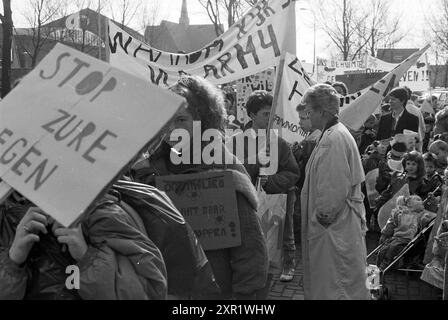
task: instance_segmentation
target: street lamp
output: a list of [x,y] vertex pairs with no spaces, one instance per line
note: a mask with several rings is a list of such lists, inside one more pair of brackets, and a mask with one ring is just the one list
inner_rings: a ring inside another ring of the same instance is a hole
[[304,7],[302,7],[298,9],[302,11],[309,11],[312,13],[313,17],[313,28],[314,36],[313,47],[314,45],[313,52],[313,72],[315,72],[316,64],[316,17],[314,12],[312,9]]

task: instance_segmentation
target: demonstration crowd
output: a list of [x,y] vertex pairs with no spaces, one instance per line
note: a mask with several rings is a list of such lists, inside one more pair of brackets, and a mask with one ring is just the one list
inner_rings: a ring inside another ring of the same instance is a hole
[[[265,236],[257,213],[258,201],[257,191],[261,188],[268,194],[287,194],[287,209],[283,230],[283,268],[280,281],[292,281],[295,270],[296,243],[302,248],[305,299],[371,299],[366,282],[366,232],[379,232],[384,245],[378,256],[377,266],[384,269],[402,248],[413,239],[425,223],[436,216],[436,224],[425,248],[414,254],[424,258],[408,262],[422,264],[426,281],[443,288],[446,257],[448,186],[448,108],[442,108],[435,116],[421,112],[412,93],[407,88],[395,88],[388,95],[379,109],[381,113],[370,117],[359,132],[349,131],[338,119],[341,96],[349,94],[343,83],[316,85],[308,89],[297,109],[301,128],[306,134],[304,140],[291,145],[278,136],[278,169],[275,175],[264,175],[260,160],[253,164],[246,161],[251,155],[245,144],[245,158],[220,164],[172,163],[170,155],[175,144],[166,137],[143,157],[139,156],[108,192],[85,212],[76,227],[65,228],[16,191],[0,207],[0,299],[266,299],[272,279]],[[155,188],[155,177],[201,172],[231,172],[235,187],[242,245],[232,248],[204,251],[188,223],[177,223],[184,220],[168,196]],[[222,133],[222,157],[236,158],[237,151],[226,148],[226,140],[237,137],[225,137],[229,114],[236,115],[234,94],[222,91],[205,80],[194,76],[184,76],[170,90],[185,98],[187,105],[178,112],[172,120],[168,130],[184,129],[191,133],[194,121],[201,121],[201,130],[215,129]],[[246,111],[252,122],[242,128],[256,132],[268,130],[273,98],[267,91],[254,91],[246,102]],[[78,266],[80,271],[80,287],[73,291],[67,287],[66,267],[72,265]],[[397,202],[384,227],[380,228],[378,219],[382,206],[392,199]],[[378,196],[370,202],[364,177],[377,168],[375,187]],[[409,194],[393,198],[405,185],[409,185]],[[257,150],[258,159],[268,156],[269,150]],[[436,101],[430,101],[437,110]]]

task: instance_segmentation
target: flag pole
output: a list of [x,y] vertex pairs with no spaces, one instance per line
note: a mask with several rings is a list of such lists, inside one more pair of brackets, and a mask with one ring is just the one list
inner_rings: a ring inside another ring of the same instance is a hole
[[102,1],[98,0],[98,19],[97,17],[98,23],[98,35],[99,39],[98,54],[98,59],[102,60],[102,41],[101,34],[102,36],[101,20],[101,16],[100,11],[101,13],[101,2]]
[[109,22],[110,22],[109,18],[105,18],[104,20],[105,24],[105,42],[105,46],[106,62],[110,62],[110,55],[109,38]]

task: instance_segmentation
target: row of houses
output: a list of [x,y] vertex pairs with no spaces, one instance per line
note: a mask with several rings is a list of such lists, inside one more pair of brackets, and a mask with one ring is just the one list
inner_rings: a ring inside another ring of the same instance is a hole
[[[86,8],[71,15],[60,18],[41,27],[39,31],[41,36],[37,36],[37,29],[29,28],[15,28],[13,32],[12,53],[12,83],[27,73],[59,42],[74,48],[102,60],[106,60],[106,54],[105,41],[107,33],[106,19],[113,20],[93,10]],[[163,20],[158,26],[147,26],[143,35],[136,31],[115,21],[121,28],[134,37],[147,43],[160,50],[170,52],[183,52],[188,53],[196,51],[212,41],[217,37],[215,25],[190,25],[187,4],[187,0],[183,0],[182,7],[178,23]],[[381,49],[376,53],[379,59],[392,63],[399,63],[419,49]],[[430,66],[432,87],[448,87],[448,65],[444,66]],[[3,31],[2,25],[0,23],[0,60]]]
[[[13,30],[12,53],[12,83],[27,73],[59,42],[74,48],[101,60],[106,61],[105,41],[107,34],[107,19],[111,20],[135,38],[150,44],[157,49],[170,52],[183,52],[188,53],[198,50],[217,37],[214,24],[206,25],[190,25],[187,4],[187,0],[183,0],[179,23],[175,23],[163,20],[160,25],[147,27],[143,35],[133,29],[123,25],[93,10],[87,8],[75,13],[61,18],[44,25],[38,30],[34,28],[17,28]],[[0,23],[0,60],[2,51],[3,29]]]

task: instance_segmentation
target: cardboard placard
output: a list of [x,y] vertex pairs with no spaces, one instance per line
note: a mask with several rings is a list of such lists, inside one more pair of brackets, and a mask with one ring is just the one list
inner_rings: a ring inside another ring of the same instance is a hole
[[0,178],[22,194],[63,225],[67,227],[78,218],[145,145],[165,127],[184,101],[179,96],[151,85],[146,81],[114,68],[103,62],[64,45],[58,44],[33,71],[27,75],[13,91],[0,102]]
[[207,172],[203,173],[156,177],[156,186],[168,195],[181,213],[194,230],[204,250],[213,250],[227,248],[236,247],[241,245],[241,235],[236,196],[232,174],[231,172]]

